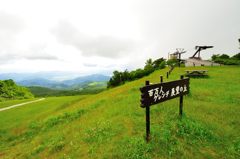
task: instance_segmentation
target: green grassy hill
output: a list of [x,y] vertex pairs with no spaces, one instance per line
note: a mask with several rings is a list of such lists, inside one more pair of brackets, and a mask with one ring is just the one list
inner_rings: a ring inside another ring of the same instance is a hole
[[[240,129],[240,90],[240,67],[202,67],[198,69],[206,69],[209,71],[209,78],[196,78],[190,80],[190,88],[191,92],[188,96],[184,97],[184,116],[181,120],[178,115],[178,111],[179,99],[177,98],[151,107],[151,139],[150,143],[145,143],[145,110],[140,107],[140,93],[139,88],[143,86],[146,80],[150,80],[151,83],[159,82],[159,75],[166,75],[167,69],[156,71],[150,75],[139,80],[127,83],[121,86],[107,90],[95,95],[68,97],[52,97],[40,102],[0,112],[0,158],[61,158],[65,159],[70,158],[136,158],[240,158],[240,139],[239,135]],[[170,76],[169,81],[179,79],[180,75],[184,73],[185,68],[175,68]],[[188,69],[197,69],[197,68],[186,68]]]

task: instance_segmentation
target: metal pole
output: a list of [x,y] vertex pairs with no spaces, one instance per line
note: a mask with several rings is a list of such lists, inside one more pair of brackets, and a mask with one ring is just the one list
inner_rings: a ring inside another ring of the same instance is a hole
[[160,81],[162,84],[163,80],[163,76],[160,76]]
[[[183,96],[180,96],[180,102],[179,109],[179,113],[180,117],[182,117],[183,111]],[[181,74],[180,79],[183,79],[185,77],[182,75]]]
[[[149,142],[150,140],[150,107],[148,104],[146,107],[146,141]],[[148,82],[147,80],[145,83],[146,86],[150,84],[149,80]]]
[[168,80],[169,73],[168,71],[167,74],[167,78]]

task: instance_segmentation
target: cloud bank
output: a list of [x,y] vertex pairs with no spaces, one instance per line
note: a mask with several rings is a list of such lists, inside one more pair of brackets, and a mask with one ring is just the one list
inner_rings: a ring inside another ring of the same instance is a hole
[[65,21],[61,21],[56,28],[52,29],[52,32],[60,43],[67,45],[70,45],[80,50],[83,56],[97,56],[111,58],[121,57],[126,55],[126,53],[130,53],[134,48],[134,42],[130,40],[126,39],[122,39],[109,36],[103,36],[93,37],[82,33],[77,29],[70,23]]

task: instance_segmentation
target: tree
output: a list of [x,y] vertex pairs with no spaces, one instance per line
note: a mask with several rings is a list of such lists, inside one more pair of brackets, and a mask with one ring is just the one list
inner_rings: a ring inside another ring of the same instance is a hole
[[165,60],[161,62],[159,66],[159,69],[164,69],[166,66],[166,61]]
[[[240,39],[238,39],[239,43],[239,47],[240,45]],[[240,47],[239,48],[240,50]]]
[[233,59],[235,59],[240,60],[240,53],[237,54],[231,57]]
[[134,76],[136,80],[137,79],[140,78],[146,75],[145,70],[141,69],[137,69],[135,72]]
[[219,56],[219,58],[224,59],[229,59],[230,58],[229,55],[225,54],[223,54]]
[[229,55],[225,54],[219,55],[221,54],[213,55],[212,57],[212,61],[214,61],[214,62],[226,65],[239,65],[240,63],[240,53],[239,53],[235,55],[230,58]]
[[153,72],[157,69],[161,69],[165,67],[166,63],[164,59],[162,58],[160,58],[154,61],[150,58],[145,63],[144,69],[139,68],[139,69],[134,70],[130,72],[127,70],[126,70],[123,72],[115,71],[114,70],[113,75],[110,79],[107,84],[108,88],[117,86],[122,84],[126,82],[127,81],[129,81],[141,78],[147,75],[148,75]]
[[152,59],[148,59],[145,63],[144,70],[144,75],[147,75],[153,72],[154,70]]
[[167,65],[171,66],[175,66],[178,62],[178,60],[176,59],[170,59],[167,61]]
[[[159,69],[160,68],[160,64],[164,61],[166,60],[162,58],[158,58],[160,59],[155,59],[157,60],[153,61],[153,65],[154,69]],[[162,66],[161,65],[161,67],[162,67]]]
[[153,63],[151,58],[149,58],[145,63],[145,65],[152,65]]
[[0,79],[0,101],[10,99],[23,99],[32,98],[34,97],[32,93],[26,88],[21,86],[16,85],[14,81],[10,79],[9,80],[5,80],[1,81]]
[[218,54],[213,54],[211,58],[213,60],[211,61],[215,61],[218,57],[219,58],[220,55]]
[[130,74],[127,69],[122,73],[122,81],[124,82],[130,80]]

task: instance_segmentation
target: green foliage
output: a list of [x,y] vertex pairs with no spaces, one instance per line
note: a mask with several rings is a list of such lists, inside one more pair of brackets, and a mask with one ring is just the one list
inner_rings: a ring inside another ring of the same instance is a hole
[[144,74],[148,75],[152,73],[153,71],[154,73],[154,69],[152,65],[148,64],[146,66],[145,64],[144,70]]
[[170,59],[167,61],[167,65],[170,66],[174,67],[175,66],[178,64],[178,60],[176,59]]
[[226,65],[240,65],[240,53],[239,53],[235,55],[234,55],[231,57],[229,57],[229,55],[225,54],[219,55],[221,54],[216,54],[212,55],[212,61],[214,61],[214,62]]
[[111,76],[109,83],[108,81],[108,87],[112,86],[116,86],[121,84],[123,80],[122,79],[122,72],[116,71],[114,71],[113,74],[112,78]]
[[138,79],[144,76],[146,73],[144,70],[139,68],[140,69],[136,69],[136,70],[131,72],[130,75],[131,73],[131,78],[129,79],[133,80]]
[[212,61],[214,61],[218,58],[219,58],[220,55],[218,54],[213,54],[211,58],[212,58]]
[[154,69],[163,69],[164,68],[166,63],[165,64],[165,59],[161,58],[157,59],[153,62],[153,64]]
[[225,54],[223,54],[219,56],[219,58],[224,59],[229,59],[230,58],[229,55]]
[[110,79],[107,85],[108,88],[118,86],[125,83],[127,81],[132,81],[141,78],[150,74],[156,70],[165,68],[166,64],[165,59],[161,58],[157,59],[154,61],[150,58],[145,63],[144,69],[139,68],[130,72],[127,71],[129,70],[125,70],[124,72],[115,71],[114,70],[113,75]]
[[151,59],[147,59],[146,63],[145,61],[145,66],[149,65],[153,65],[152,59],[150,58]]
[[34,97],[30,91],[26,88],[21,86],[16,85],[14,81],[10,79],[8,80],[3,80],[1,81],[0,79],[0,101],[12,99],[25,99],[34,98]]
[[240,53],[237,54],[233,56],[232,55],[232,59],[240,60]]
[[166,61],[165,60],[161,62],[158,67],[160,69],[164,69],[166,66]]

